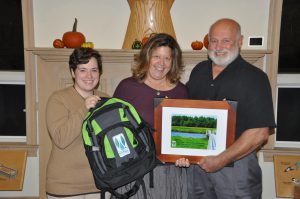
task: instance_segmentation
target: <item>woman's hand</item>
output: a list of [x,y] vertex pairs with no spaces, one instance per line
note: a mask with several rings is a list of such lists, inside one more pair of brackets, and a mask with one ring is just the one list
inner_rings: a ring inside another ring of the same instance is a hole
[[85,105],[87,109],[89,109],[95,107],[95,106],[100,99],[101,101],[101,98],[100,97],[95,95],[90,95],[92,96],[88,96],[85,100]]
[[189,167],[190,165],[190,163],[188,159],[184,158],[181,158],[177,160],[176,159],[175,166],[182,167]]

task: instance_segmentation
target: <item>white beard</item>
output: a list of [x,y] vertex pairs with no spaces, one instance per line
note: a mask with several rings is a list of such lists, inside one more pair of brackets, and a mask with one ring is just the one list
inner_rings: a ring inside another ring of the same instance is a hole
[[[225,67],[229,65],[231,63],[238,57],[239,53],[239,48],[235,48],[231,51],[226,49],[222,50],[209,50],[208,53],[209,58],[213,61],[213,63],[219,66],[221,66]],[[225,56],[216,56],[215,52],[216,53],[224,53],[227,55]]]

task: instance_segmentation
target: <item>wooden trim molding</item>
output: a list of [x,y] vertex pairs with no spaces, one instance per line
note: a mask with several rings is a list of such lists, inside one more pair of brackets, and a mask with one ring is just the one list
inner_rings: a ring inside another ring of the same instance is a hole
[[[273,50],[273,53],[269,56],[267,56],[266,63],[268,67],[266,71],[270,79],[270,83],[272,88],[273,99],[274,105],[274,110],[276,110],[276,101],[277,89],[276,91],[277,83],[278,62],[279,54],[280,32],[281,25],[281,21],[282,9],[283,0],[278,0],[274,1],[270,1],[269,17],[268,38],[267,48]],[[275,139],[275,133],[276,129],[274,129],[272,134],[269,138],[268,142],[261,151],[263,153],[264,161],[267,162],[273,162],[274,155],[300,155],[300,149],[282,148],[274,147]]]
[[274,155],[300,155],[300,151],[299,149],[295,149],[279,148],[276,148],[272,149],[262,149],[261,152],[263,153],[263,157],[265,162],[273,162],[273,159]]
[[[0,150],[27,150],[29,157],[37,157],[38,146],[37,139],[36,111],[35,106],[36,108],[36,103],[34,98],[35,94],[35,90],[31,85],[35,85],[35,81],[34,74],[30,70],[28,66],[35,64],[33,58],[25,49],[24,53],[25,67],[25,83],[26,81],[25,87],[26,91],[25,95],[26,101],[26,142],[19,143],[7,142],[0,142]],[[22,6],[23,31],[24,45],[24,49],[34,46],[34,40],[33,17],[33,4],[32,0],[21,0]]]
[[[140,50],[112,49],[97,49],[102,56],[103,63],[129,63],[133,62],[134,56],[138,54]],[[69,49],[65,48],[61,49],[49,48],[27,48],[26,51],[31,52],[35,55],[38,55],[42,59],[48,62],[65,62],[69,60],[69,56],[74,49]],[[183,59],[185,64],[194,64],[207,59],[207,50],[198,51],[194,51],[190,50],[188,51],[183,51]],[[266,54],[272,54],[272,50],[242,50],[241,53],[242,57],[247,61],[253,64],[259,60],[259,59],[264,58]]]
[[[273,50],[273,53],[269,56],[268,56],[266,60],[266,64],[268,67],[266,71],[268,75],[270,82],[272,90],[272,94],[274,105],[274,110],[276,110],[276,95],[277,89],[276,91],[277,81],[278,61],[279,53],[280,31],[281,20],[282,4],[283,0],[278,0],[274,1],[270,1],[268,31],[268,37],[267,48]],[[272,150],[274,148],[275,138],[275,131],[274,129],[272,134],[269,138],[269,139],[268,143],[263,147],[266,149]]]
[[27,151],[27,155],[30,157],[36,157],[37,155],[38,145],[29,145],[25,143],[16,143],[10,142],[4,143],[6,142],[1,142],[0,146],[0,150],[23,150]]
[[[35,123],[36,120],[35,115],[35,100],[31,100],[34,95],[35,97],[35,89],[31,86],[35,84],[35,79],[28,66],[34,64],[32,56],[25,50],[24,52],[25,70],[25,79],[26,85],[25,83],[26,94],[25,92],[26,98],[26,143],[33,146],[37,145],[37,138],[36,133],[37,129]],[[33,4],[33,0],[21,0],[22,6],[23,31],[24,45],[24,49],[34,46],[34,27]]]
[[39,199],[39,197],[0,197],[0,199]]

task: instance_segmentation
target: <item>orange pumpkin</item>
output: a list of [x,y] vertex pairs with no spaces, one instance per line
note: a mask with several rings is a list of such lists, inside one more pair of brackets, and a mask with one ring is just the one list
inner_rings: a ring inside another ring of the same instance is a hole
[[73,30],[68,32],[64,33],[63,38],[62,37],[63,42],[67,48],[77,48],[81,47],[82,43],[86,42],[85,41],[85,37],[81,32],[77,32],[77,20],[75,17],[75,21],[73,26]]
[[148,36],[144,36],[142,40],[143,41],[141,41],[143,46],[146,44],[149,39],[149,37]]
[[207,50],[208,48],[209,43],[208,34],[206,34],[203,40],[203,41],[204,46]]
[[201,41],[195,40],[197,41],[193,41],[191,44],[192,49],[195,50],[201,50],[203,47],[203,43]]

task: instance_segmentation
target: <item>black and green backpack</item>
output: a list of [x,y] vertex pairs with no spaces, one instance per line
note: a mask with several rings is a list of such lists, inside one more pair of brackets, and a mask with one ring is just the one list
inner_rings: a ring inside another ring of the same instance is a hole
[[[144,193],[146,193],[143,179],[144,175],[151,171],[155,168],[157,161],[155,151],[155,146],[152,134],[152,128],[142,120],[134,107],[129,103],[117,98],[102,98],[93,109],[89,110],[83,122],[82,132],[86,153],[95,181],[96,187],[101,190],[101,198],[103,198],[106,191],[110,192],[117,198],[128,198],[136,193],[141,185]],[[118,193],[116,189],[129,183],[133,184],[130,190],[125,193]]]

